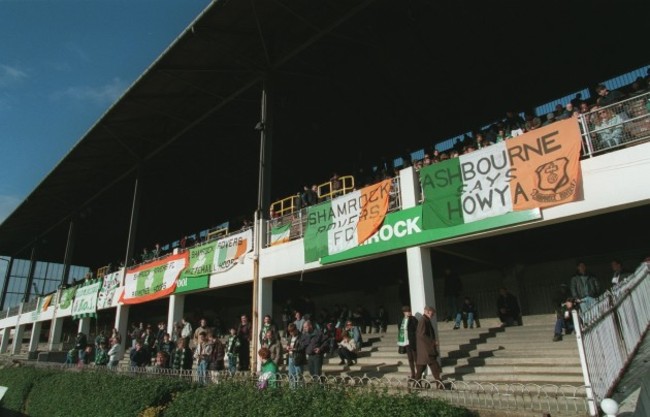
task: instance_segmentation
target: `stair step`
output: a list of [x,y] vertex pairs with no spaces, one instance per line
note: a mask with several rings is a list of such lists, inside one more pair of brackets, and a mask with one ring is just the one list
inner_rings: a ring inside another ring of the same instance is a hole
[[510,383],[545,384],[563,384],[584,385],[584,380],[582,374],[578,375],[560,375],[551,373],[545,374],[515,374],[511,375],[493,374],[481,374],[473,373],[471,374],[443,374],[443,378],[447,379],[452,379],[465,381],[488,382],[496,383],[501,382]]

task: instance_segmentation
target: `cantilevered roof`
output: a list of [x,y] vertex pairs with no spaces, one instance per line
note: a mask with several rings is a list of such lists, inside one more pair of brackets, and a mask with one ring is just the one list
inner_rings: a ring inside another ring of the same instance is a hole
[[422,147],[449,136],[495,120],[509,108],[520,110],[572,92],[647,63],[647,54],[631,52],[629,46],[645,38],[644,14],[629,9],[639,4],[622,2],[604,12],[588,3],[544,2],[524,6],[516,3],[363,0],[272,0],[214,1],[131,86],[0,226],[0,254],[25,257],[34,241],[39,243],[40,259],[62,261],[70,218],[75,220],[76,243],[73,262],[95,266],[124,258],[136,175],[140,172],[141,197],[136,246],[140,247],[173,240],[187,233],[242,216],[251,217],[257,201],[259,133],[253,129],[259,120],[262,79],[269,79],[273,126],[267,190],[271,199],[298,192],[304,184],[323,181],[334,171],[344,174]]

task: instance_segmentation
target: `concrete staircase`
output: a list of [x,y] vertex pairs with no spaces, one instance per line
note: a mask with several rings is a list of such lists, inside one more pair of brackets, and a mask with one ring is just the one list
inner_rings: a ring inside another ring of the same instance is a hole
[[[438,322],[438,331],[442,356],[442,380],[470,383],[560,385],[580,386],[584,384],[575,335],[565,336],[561,342],[552,342],[555,316],[551,314],[524,317],[524,326],[502,328],[496,319],[481,319],[481,328],[453,330],[453,322]],[[397,325],[391,324],[385,333],[364,333],[364,346],[355,365],[345,366],[338,365],[340,358],[336,355],[324,359],[323,374],[331,376],[370,377],[404,380],[408,379],[410,371],[406,355],[397,353]],[[1,355],[26,361],[28,355],[25,347],[19,355]],[[128,367],[128,349],[121,364]],[[39,346],[39,350],[47,349],[44,344]]]
[[[481,319],[481,328],[453,330],[453,323],[438,322],[438,329],[443,368],[442,379],[456,381],[503,384],[544,384],[580,386],[584,384],[575,337],[571,335],[558,342],[552,342],[555,315],[545,315],[524,317],[524,326],[502,328],[496,319]],[[410,371],[406,356],[397,352],[397,325],[391,325],[386,333],[372,334],[364,334],[365,346],[359,354],[357,364],[349,367],[338,366],[339,356],[326,359],[323,369],[326,375],[381,377],[401,379],[408,379]]]

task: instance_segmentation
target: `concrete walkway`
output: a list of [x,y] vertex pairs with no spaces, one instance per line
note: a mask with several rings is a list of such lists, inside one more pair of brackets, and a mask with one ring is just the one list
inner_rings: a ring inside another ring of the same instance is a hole
[[634,415],[636,410],[642,383],[644,378],[646,379],[650,378],[650,332],[647,332],[637,352],[614,391],[611,398],[619,404],[619,412],[618,417],[648,417]]

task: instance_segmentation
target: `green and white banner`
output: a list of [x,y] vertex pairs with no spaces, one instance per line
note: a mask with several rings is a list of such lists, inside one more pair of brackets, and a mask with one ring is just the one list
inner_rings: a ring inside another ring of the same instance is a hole
[[387,212],[392,185],[392,181],[388,179],[342,196],[307,208],[307,223],[303,241],[305,262],[311,262],[316,261],[323,257],[345,251],[356,247],[377,231],[381,225]]
[[187,268],[184,272],[184,277],[193,277],[223,272],[228,270],[235,266],[239,258],[252,250],[252,228],[240,233],[233,234],[225,238],[196,247],[189,250],[189,264]]
[[422,223],[422,205],[411,208],[387,214],[384,223],[378,231],[359,246],[350,250],[321,258],[321,264],[329,264],[353,259],[407,248],[469,234],[500,228],[534,220],[541,219],[541,213],[539,209],[519,211],[460,225],[434,229],[424,229]]
[[127,271],[124,282],[124,290],[120,297],[120,302],[124,304],[136,304],[145,302],[164,297],[171,294],[175,291],[177,280],[187,264],[187,252],[183,252],[175,255],[170,255],[164,258],[148,263]]
[[42,312],[45,312],[49,308],[51,301],[53,297],[53,294],[48,295],[43,297],[39,297],[38,300],[36,308],[32,313],[32,320],[34,321],[38,321]]
[[74,286],[63,290],[59,299],[58,306],[58,311],[64,310],[71,309],[75,295],[78,286]]
[[75,297],[72,308],[73,319],[78,319],[88,317],[96,317],[97,303],[97,296],[102,284],[102,280],[98,280],[95,282],[77,287]]
[[271,238],[270,245],[272,246],[282,244],[288,242],[290,239],[291,223],[288,223],[276,226],[271,229]]
[[97,309],[103,309],[108,308],[114,306],[113,301],[115,297],[115,293],[120,284],[121,277],[122,275],[121,271],[113,272],[114,273],[106,274],[103,278],[102,286],[98,296]]
[[177,281],[175,293],[183,293],[208,288],[209,284],[209,275],[205,275],[199,276],[187,277],[184,272]]

